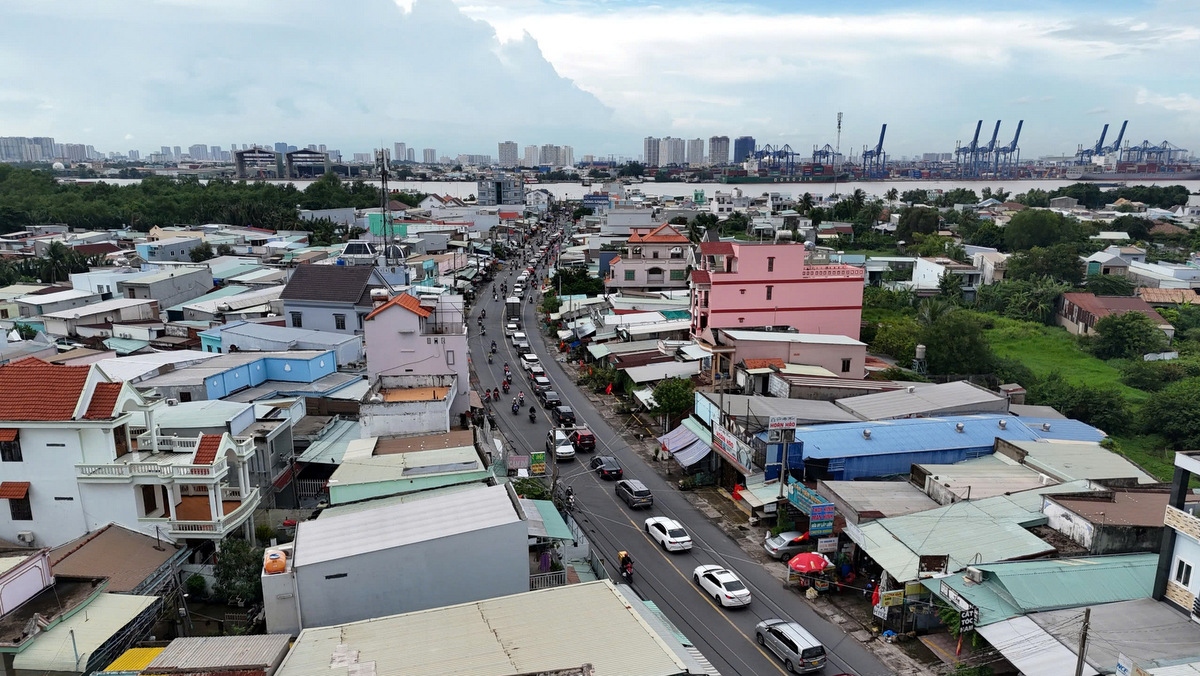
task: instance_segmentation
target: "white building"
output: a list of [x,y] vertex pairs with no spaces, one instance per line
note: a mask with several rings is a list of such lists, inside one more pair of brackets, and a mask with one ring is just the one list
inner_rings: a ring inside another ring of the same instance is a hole
[[728,136],[714,136],[709,138],[709,151],[708,160],[710,164],[718,166],[728,164],[729,158],[730,141]]
[[498,143],[498,162],[501,167],[511,168],[518,166],[518,146],[516,142],[512,141],[506,141]]
[[1195,570],[1200,567],[1200,503],[1187,502],[1191,480],[1200,476],[1200,451],[1186,451],[1175,453],[1175,472],[1172,490],[1165,516],[1165,530],[1153,595],[1154,600],[1164,601],[1185,613],[1194,621],[1200,621],[1200,571]]
[[655,167],[660,166],[660,146],[662,139],[655,137],[646,137],[644,140],[644,165],[648,167]]
[[704,139],[697,138],[687,141],[686,152],[686,161],[689,166],[693,167],[702,166],[706,163],[704,151]]
[[523,155],[522,166],[527,167],[536,167],[538,164],[538,147],[535,145],[528,145],[524,147]]

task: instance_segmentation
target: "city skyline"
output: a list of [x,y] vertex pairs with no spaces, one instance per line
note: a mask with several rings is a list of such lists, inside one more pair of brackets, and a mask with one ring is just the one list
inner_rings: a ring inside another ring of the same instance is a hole
[[[558,2],[554,0],[503,0],[485,5],[439,0],[366,0],[350,13],[320,0],[202,3],[135,0],[117,5],[84,6],[49,0],[1,7],[0,16],[13,30],[0,55],[9,77],[0,87],[0,136],[48,137],[123,153],[136,148],[144,155],[163,145],[185,147],[232,138],[319,138],[345,155],[391,145],[387,138],[411,138],[408,148],[448,148],[444,155],[496,153],[498,140],[571,145],[580,155],[638,157],[646,136],[686,139],[752,136],[761,144],[789,144],[798,154],[837,140],[836,113],[845,112],[840,142],[844,155],[875,144],[881,124],[889,124],[885,151],[893,157],[952,151],[956,142],[969,143],[976,122],[1002,120],[1002,142],[1023,118],[1022,156],[1068,154],[1095,142],[1103,125],[1130,121],[1127,139],[1200,149],[1200,76],[1185,68],[1200,52],[1200,7],[1179,0],[1034,3],[1018,0],[998,11],[985,4],[918,0],[902,4],[867,2],[849,10],[828,1],[796,4],[763,0],[664,7],[640,0]],[[336,43],[338,37],[381,32],[396,37],[382,67],[376,58],[350,58],[334,49],[296,52],[288,43]],[[379,68],[404,70],[408,82],[395,88],[380,84]],[[157,54],[152,63],[123,56],[131,47]],[[206,39],[179,41],[173,36],[182,24]],[[49,32],[63,37],[48,51],[36,39]],[[411,105],[410,91],[434,91],[421,105]],[[260,48],[247,56],[239,46],[252,39]],[[97,33],[112,38],[99,45],[83,38]]]

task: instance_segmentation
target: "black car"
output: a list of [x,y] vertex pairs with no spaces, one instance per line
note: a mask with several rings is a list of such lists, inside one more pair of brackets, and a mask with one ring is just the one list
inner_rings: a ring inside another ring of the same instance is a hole
[[571,426],[575,425],[576,421],[576,417],[572,409],[567,406],[558,406],[552,409],[552,414],[556,425],[560,427]]
[[615,457],[609,456],[597,456],[592,458],[589,464],[589,469],[594,470],[600,478],[607,480],[620,480],[623,476],[623,471]]
[[542,400],[545,406],[550,407],[560,407],[562,403],[561,399],[555,391],[551,390],[548,390],[543,392],[538,392],[538,395]]

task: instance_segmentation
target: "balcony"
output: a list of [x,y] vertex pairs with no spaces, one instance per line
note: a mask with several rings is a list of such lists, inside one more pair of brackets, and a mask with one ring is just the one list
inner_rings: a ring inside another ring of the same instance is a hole
[[[155,441],[157,443],[152,443],[151,436],[144,428],[132,427],[129,433],[135,438],[135,447],[141,451],[153,452],[153,451],[195,454],[198,442],[198,437],[184,437],[159,435]],[[233,438],[236,454],[240,457],[246,457],[254,451],[254,442],[252,437],[238,436]]]
[[155,453],[139,451],[122,456],[112,463],[94,464],[76,464],[77,480],[104,483],[211,483],[219,481],[229,472],[227,458],[217,457],[211,465],[192,464],[193,453]]
[[175,519],[158,519],[148,518],[139,520],[146,523],[163,522],[170,537],[185,539],[203,539],[220,540],[243,526],[260,504],[259,488],[252,488],[248,492],[236,487],[220,486],[219,515],[215,521],[212,517],[213,509],[208,495],[184,495],[175,507]]

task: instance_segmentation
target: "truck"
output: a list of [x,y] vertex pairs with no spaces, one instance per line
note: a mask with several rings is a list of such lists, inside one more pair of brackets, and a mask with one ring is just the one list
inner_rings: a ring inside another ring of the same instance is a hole
[[514,321],[520,324],[521,314],[521,299],[515,295],[507,298],[505,303],[506,307],[506,320]]

